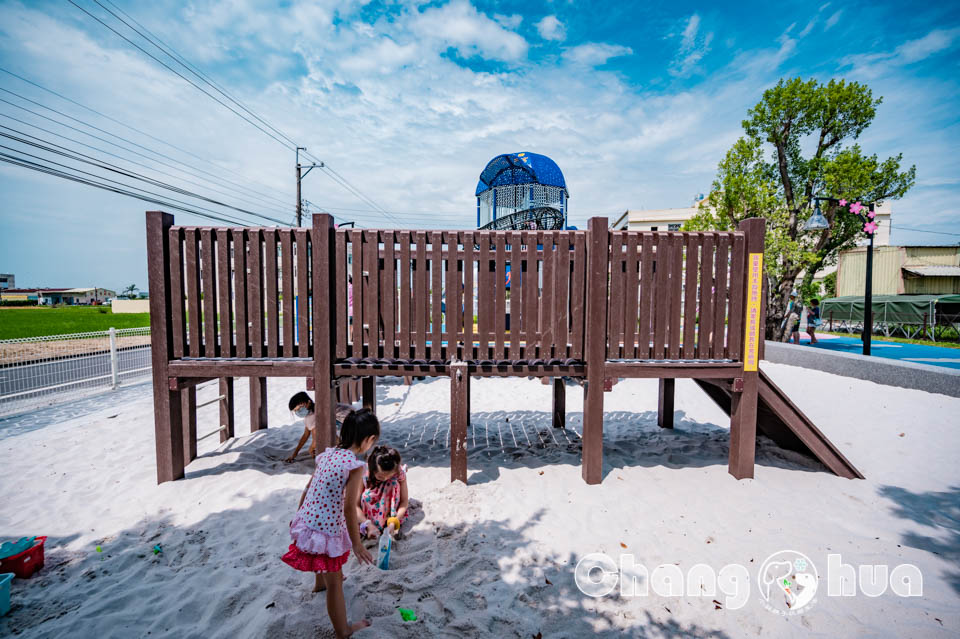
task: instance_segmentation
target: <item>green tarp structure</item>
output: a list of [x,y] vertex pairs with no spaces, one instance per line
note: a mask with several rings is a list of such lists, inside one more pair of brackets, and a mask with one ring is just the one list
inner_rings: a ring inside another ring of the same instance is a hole
[[[960,313],[960,295],[874,295],[872,301],[874,322],[893,324],[933,324],[934,317],[941,314],[953,316]],[[823,322],[835,321],[862,322],[864,313],[864,298],[860,296],[843,296],[821,301],[821,317]]]

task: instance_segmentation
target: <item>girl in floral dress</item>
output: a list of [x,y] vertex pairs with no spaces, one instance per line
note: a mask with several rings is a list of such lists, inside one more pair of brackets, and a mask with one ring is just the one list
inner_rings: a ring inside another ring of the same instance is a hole
[[363,620],[352,625],[348,624],[342,584],[342,567],[349,558],[351,547],[359,562],[373,564],[373,558],[362,544],[355,505],[362,491],[362,468],[366,465],[356,456],[365,454],[379,438],[380,428],[376,417],[370,410],[364,409],[347,415],[342,427],[338,448],[328,448],[316,458],[316,469],[302,494],[296,515],[290,525],[292,542],[282,560],[295,569],[316,574],[315,591],[326,590],[327,610],[337,637],[347,637],[357,630],[369,626],[369,621]]
[[363,479],[364,491],[360,497],[358,514],[364,521],[360,531],[370,537],[378,537],[392,522],[395,533],[399,533],[400,527],[406,517],[408,508],[408,492],[406,478],[406,466],[401,464],[400,454],[396,449],[382,445],[374,448],[369,455]]

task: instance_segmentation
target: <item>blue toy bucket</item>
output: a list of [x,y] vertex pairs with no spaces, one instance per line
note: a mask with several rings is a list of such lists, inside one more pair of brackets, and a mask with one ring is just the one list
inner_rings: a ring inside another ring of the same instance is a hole
[[4,573],[0,575],[0,616],[5,615],[10,610],[11,604],[11,582],[14,576],[14,573]]

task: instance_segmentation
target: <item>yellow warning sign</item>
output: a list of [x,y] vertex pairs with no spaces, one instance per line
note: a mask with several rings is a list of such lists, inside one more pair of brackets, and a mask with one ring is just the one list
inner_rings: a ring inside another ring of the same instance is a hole
[[746,316],[744,362],[744,371],[758,371],[758,357],[760,340],[763,339],[763,328],[760,324],[762,293],[763,253],[750,253],[748,259]]

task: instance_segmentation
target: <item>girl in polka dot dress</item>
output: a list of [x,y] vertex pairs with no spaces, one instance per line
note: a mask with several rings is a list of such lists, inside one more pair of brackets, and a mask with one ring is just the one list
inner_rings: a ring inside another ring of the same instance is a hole
[[297,513],[290,525],[291,542],[288,552],[281,558],[284,562],[298,570],[317,573],[314,591],[326,590],[327,611],[333,624],[337,637],[347,637],[357,630],[369,626],[369,622],[365,620],[348,625],[342,583],[342,567],[348,560],[351,548],[360,563],[373,564],[373,558],[363,545],[359,530],[356,505],[361,495],[364,462],[357,457],[365,453],[374,445],[380,434],[379,422],[371,411],[363,409],[347,416],[343,424],[338,448],[328,448],[316,458],[316,469],[302,495]]

